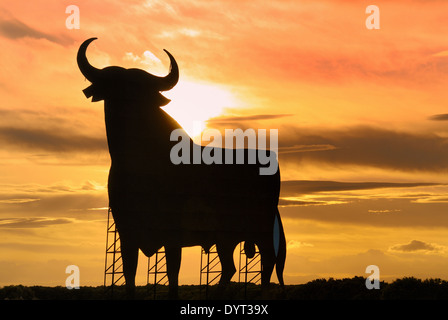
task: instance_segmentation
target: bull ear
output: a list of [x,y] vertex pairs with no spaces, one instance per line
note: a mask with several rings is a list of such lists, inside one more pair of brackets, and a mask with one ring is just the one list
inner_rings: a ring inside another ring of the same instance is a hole
[[156,98],[156,102],[158,106],[164,106],[168,104],[171,100],[165,97],[162,94],[158,93],[157,92]]
[[83,92],[87,98],[93,97],[92,98],[92,102],[95,102],[100,101],[105,99],[105,97],[104,93],[106,90],[100,85],[96,84],[92,84],[92,85],[83,90]]

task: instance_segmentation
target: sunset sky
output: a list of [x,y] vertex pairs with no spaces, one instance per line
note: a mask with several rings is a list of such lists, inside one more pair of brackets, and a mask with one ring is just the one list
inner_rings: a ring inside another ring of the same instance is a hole
[[[107,0],[40,1],[1,0],[0,8],[0,286],[13,284],[65,286],[67,265],[80,267],[81,285],[103,285],[107,208],[107,177],[110,163],[105,136],[103,102],[91,103],[81,91],[90,85],[77,68],[76,54],[81,42],[92,37],[99,37],[88,49],[88,60],[98,68],[114,65],[143,69],[156,75],[166,75],[170,62],[163,49],[173,54],[179,64],[180,78],[178,86],[164,94],[173,101],[164,108],[192,135],[195,121],[208,128],[278,129],[279,157],[282,180],[280,207],[288,248],[285,272],[285,284],[299,284],[318,278],[364,276],[367,265],[377,265],[384,282],[406,276],[448,279],[448,43],[447,0],[399,0],[375,1],[319,0],[294,1],[222,0],[213,1]],[[180,284],[199,284],[200,248],[184,249],[180,278]],[[380,11],[380,30],[366,29],[366,6],[376,4]],[[80,13],[80,29],[67,29],[68,5],[78,5]],[[141,256],[139,273],[144,272],[147,260]]]

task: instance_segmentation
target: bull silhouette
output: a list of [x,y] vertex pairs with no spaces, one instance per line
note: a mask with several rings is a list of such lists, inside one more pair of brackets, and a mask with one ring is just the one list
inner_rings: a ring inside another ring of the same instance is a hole
[[[249,257],[253,256],[256,243],[260,251],[262,267],[261,281],[262,289],[267,288],[275,265],[279,283],[283,286],[283,272],[286,255],[286,242],[278,207],[280,187],[280,173],[278,169],[274,175],[259,175],[259,169],[265,165],[258,162],[251,164],[173,164],[170,160],[170,151],[175,143],[169,139],[173,130],[183,128],[160,107],[170,102],[159,92],[169,90],[177,84],[179,77],[179,68],[174,58],[166,49],[171,65],[168,75],[159,77],[138,69],[127,69],[115,66],[98,69],[92,66],[86,58],[87,47],[96,37],[83,42],[78,51],[77,60],[80,71],[93,84],[82,91],[93,101],[104,100],[104,108],[107,139],[111,160],[108,182],[109,204],[120,236],[123,265],[127,294],[132,297],[135,291],[135,276],[138,260],[138,249],[149,257],[165,246],[170,298],[176,298],[178,289],[178,275],[180,267],[182,247],[202,246],[207,252],[215,243],[223,272],[219,284],[228,284],[235,272],[233,253],[237,244],[244,241],[245,252]],[[192,147],[205,148],[190,142]],[[250,150],[244,149],[245,155]]]

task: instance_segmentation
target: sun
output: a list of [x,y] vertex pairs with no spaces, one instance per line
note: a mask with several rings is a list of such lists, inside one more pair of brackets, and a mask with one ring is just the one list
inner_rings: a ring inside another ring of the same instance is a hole
[[164,109],[168,113],[179,123],[192,138],[198,137],[206,127],[206,121],[211,118],[224,114],[226,108],[238,108],[241,104],[227,88],[214,84],[208,84],[190,81],[179,81],[175,88],[168,92],[163,93],[166,97],[172,100]]

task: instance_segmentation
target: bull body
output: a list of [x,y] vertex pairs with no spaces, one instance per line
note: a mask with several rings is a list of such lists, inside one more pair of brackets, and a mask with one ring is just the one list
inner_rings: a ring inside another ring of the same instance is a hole
[[[275,263],[279,282],[283,285],[283,270],[286,254],[286,244],[283,229],[277,207],[280,187],[280,175],[279,170],[273,175],[259,175],[260,164],[189,164],[172,164],[169,153],[176,142],[170,141],[172,130],[181,129],[180,125],[159,107],[170,102],[158,92],[172,88],[176,84],[178,76],[177,65],[173,57],[167,52],[171,61],[171,70],[169,75],[163,78],[156,77],[141,70],[110,67],[99,70],[88,64],[85,54],[88,45],[95,37],[82,43],[78,53],[78,64],[81,71],[93,84],[83,92],[94,101],[104,100],[106,130],[111,162],[108,184],[109,203],[120,237],[124,272],[128,293],[132,296],[135,286],[135,276],[139,249],[149,257],[165,246],[170,295],[176,298],[182,247],[201,245],[207,252],[212,245],[216,244],[222,268],[221,284],[228,283],[235,272],[233,252],[237,244],[245,240],[246,252],[253,252],[254,243],[259,247],[262,261],[262,286],[268,285]],[[196,147],[191,140],[191,147]]]

